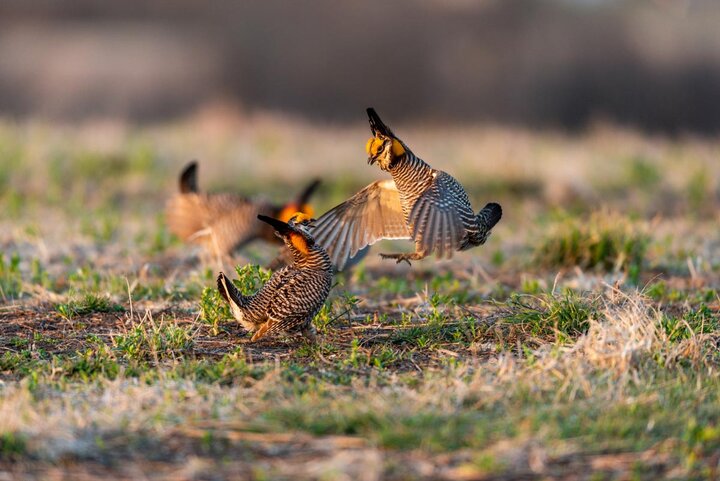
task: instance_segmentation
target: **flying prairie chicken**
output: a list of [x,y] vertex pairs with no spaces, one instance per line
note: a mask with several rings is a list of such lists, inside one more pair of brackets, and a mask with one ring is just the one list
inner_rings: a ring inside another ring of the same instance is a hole
[[313,215],[312,207],[307,202],[319,184],[319,180],[315,180],[308,185],[295,200],[282,205],[276,205],[264,200],[254,199],[231,193],[221,193],[211,194],[199,192],[197,178],[197,163],[193,160],[183,171],[180,177],[180,192],[169,199],[166,208],[166,217],[169,230],[185,241],[203,245],[208,252],[219,257],[226,256],[256,239],[277,243],[278,239],[269,225],[257,222],[257,215],[261,214],[287,221],[295,212],[301,212],[309,216]]
[[271,226],[289,249],[293,259],[290,264],[275,272],[267,283],[256,294],[249,296],[242,295],[224,273],[220,272],[217,281],[219,292],[230,305],[233,315],[246,330],[253,332],[252,341],[277,332],[298,330],[311,341],[315,341],[316,333],[312,321],[326,300],[331,288],[333,272],[333,266],[325,250],[315,242],[308,229],[311,224],[310,218],[302,214],[297,214],[285,222],[258,214],[257,218]]
[[372,137],[366,144],[369,164],[377,164],[382,170],[390,173],[392,180],[383,180],[372,183],[346,201],[333,208],[318,219],[312,232],[317,242],[325,247],[337,269],[341,270],[360,250],[382,239],[413,239],[416,252],[408,253],[379,254],[384,258],[408,262],[421,259],[435,252],[439,258],[452,256],[454,251],[462,251],[485,243],[492,229],[502,217],[501,205],[490,202],[476,215],[471,206],[467,194],[461,184],[449,174],[435,169],[414,154],[382,121],[373,108],[367,108]]

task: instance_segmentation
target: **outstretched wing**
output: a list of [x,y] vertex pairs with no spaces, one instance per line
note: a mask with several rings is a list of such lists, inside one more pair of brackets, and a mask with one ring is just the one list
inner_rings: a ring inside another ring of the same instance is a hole
[[360,250],[382,239],[410,239],[410,233],[402,211],[399,193],[393,180],[384,180],[372,183],[344,202],[333,208],[318,219],[312,232],[315,241],[325,248],[338,271],[343,270],[349,260],[355,256]]
[[412,207],[409,217],[412,237],[418,245],[419,249],[427,255],[435,251],[439,258],[446,257],[450,258],[455,250],[459,249],[464,236],[466,223],[473,222],[474,216],[466,193],[460,184],[451,176],[445,172],[435,171],[433,181]]

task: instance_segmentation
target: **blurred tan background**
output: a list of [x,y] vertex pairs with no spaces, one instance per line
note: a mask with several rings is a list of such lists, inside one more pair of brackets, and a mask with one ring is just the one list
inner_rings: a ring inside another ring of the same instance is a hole
[[619,1],[607,0],[466,0],[338,2],[334,0],[164,1],[6,0],[0,3],[0,116],[39,117],[72,121],[103,117],[122,118],[136,122],[155,122],[189,114],[208,105],[229,105],[241,111],[272,110],[321,121],[361,122],[367,105],[376,105],[390,120],[488,121],[534,127],[579,129],[601,119],[650,131],[715,133],[720,127],[720,2],[709,0]]

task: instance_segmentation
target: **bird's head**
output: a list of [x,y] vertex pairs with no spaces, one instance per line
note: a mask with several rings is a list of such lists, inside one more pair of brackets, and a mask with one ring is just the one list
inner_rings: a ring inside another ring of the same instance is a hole
[[382,121],[373,108],[368,108],[367,113],[370,125],[371,131],[373,135],[366,143],[366,151],[368,155],[368,162],[370,165],[377,163],[382,170],[389,170],[395,161],[405,155],[407,149],[403,142],[397,138],[387,126]]
[[314,214],[314,210],[312,206],[309,202],[310,198],[319,185],[321,180],[315,178],[300,194],[296,199],[284,205],[277,213],[276,217],[284,222],[288,222],[294,215],[299,213],[311,218]]
[[310,230],[315,224],[315,219],[308,215],[302,212],[296,212],[288,221],[288,225],[297,230],[301,231],[307,235],[312,237]]
[[287,222],[262,215],[258,215],[258,219],[270,225],[274,229],[277,236],[283,240],[288,247],[303,254],[308,254],[315,243],[314,239],[310,233],[310,229],[315,221],[307,215],[301,212],[297,212],[289,218]]

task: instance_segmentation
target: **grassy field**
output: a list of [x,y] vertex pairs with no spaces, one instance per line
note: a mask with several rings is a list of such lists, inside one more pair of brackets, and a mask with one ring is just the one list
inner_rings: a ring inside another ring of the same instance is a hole
[[[200,184],[211,189],[261,193],[279,199],[317,174],[325,181],[316,201],[320,213],[382,174],[366,164],[363,148],[369,133],[360,119],[355,127],[310,124],[266,114],[241,119],[215,110],[172,125],[138,128],[108,121],[73,127],[36,123],[0,122],[0,476],[4,479],[494,479],[610,480],[615,479],[714,479],[720,475],[720,184],[720,139],[647,137],[632,131],[600,125],[579,136],[487,126],[391,125],[418,155],[462,180],[477,208],[492,200],[502,203],[505,215],[486,245],[442,262],[430,259],[408,266],[382,262],[374,253],[353,272],[336,277],[337,284],[315,323],[321,335],[316,346],[292,335],[250,343],[212,287],[219,266],[201,262],[196,249],[179,244],[165,229],[161,212],[183,165],[192,158],[200,159]],[[248,287],[268,273],[257,267],[274,257],[273,247],[256,245],[238,255],[237,277]]]

